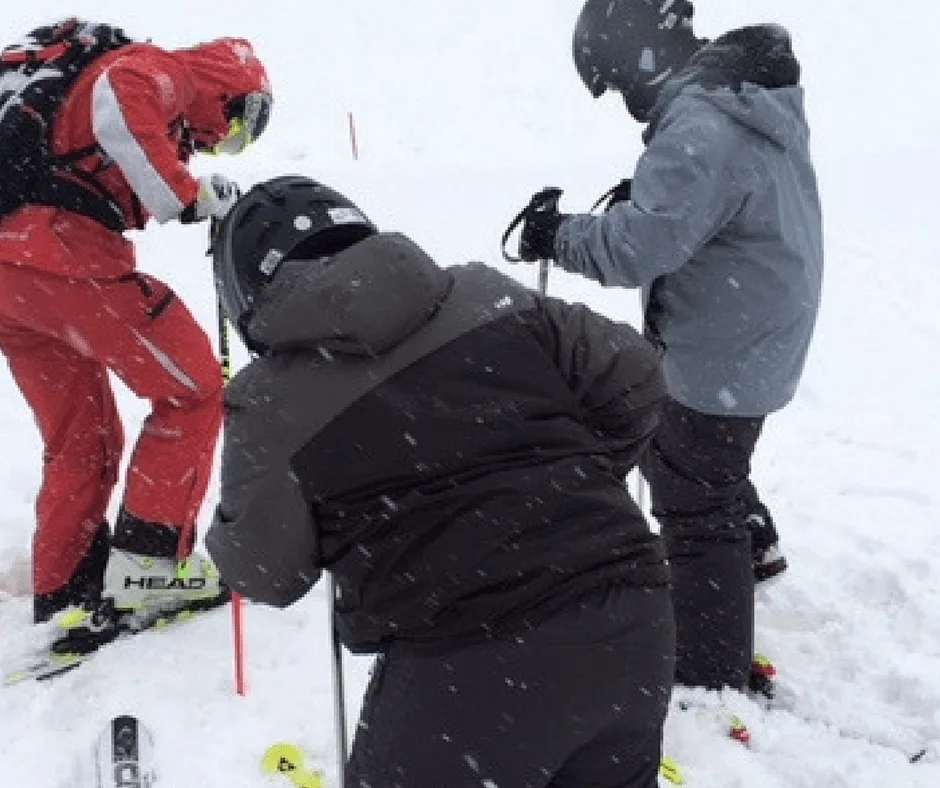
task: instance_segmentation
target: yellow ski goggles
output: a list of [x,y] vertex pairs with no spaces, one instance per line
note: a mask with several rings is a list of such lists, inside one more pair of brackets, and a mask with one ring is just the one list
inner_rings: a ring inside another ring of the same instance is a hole
[[226,109],[226,115],[229,120],[229,132],[225,138],[213,147],[212,153],[235,155],[242,152],[263,133],[269,122],[273,99],[269,93],[257,92],[231,100]]

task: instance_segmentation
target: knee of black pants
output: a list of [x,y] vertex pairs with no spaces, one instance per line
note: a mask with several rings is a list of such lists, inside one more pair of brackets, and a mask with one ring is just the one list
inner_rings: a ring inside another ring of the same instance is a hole
[[747,683],[753,652],[754,596],[750,533],[746,527],[731,524],[721,525],[700,524],[692,526],[663,526],[663,536],[672,569],[674,607],[676,626],[676,683],[683,685],[717,689],[725,686],[742,690]]
[[683,519],[708,517],[742,520],[746,514],[737,493],[737,485],[722,485],[709,482],[693,468],[689,457],[677,457],[672,455],[669,449],[654,440],[646,452],[640,465],[641,473],[650,486],[652,515],[661,523],[671,519]]
[[749,512],[749,501],[753,497],[755,505],[760,502],[749,480],[751,458],[764,418],[724,418],[700,413],[671,400],[664,407],[662,419],[641,462],[641,470],[650,486],[653,515],[661,521],[665,518],[700,518],[742,520]]

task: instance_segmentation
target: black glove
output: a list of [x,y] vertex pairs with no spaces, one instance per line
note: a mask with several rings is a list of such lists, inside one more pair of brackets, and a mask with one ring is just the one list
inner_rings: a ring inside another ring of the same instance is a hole
[[609,211],[616,204],[622,202],[626,202],[631,199],[632,183],[632,179],[628,178],[622,180],[610,190],[609,197],[605,207],[605,211]]
[[540,260],[555,260],[555,239],[559,226],[569,215],[558,212],[558,201],[562,190],[555,188],[547,188],[534,195],[524,213],[524,222],[521,233],[519,247],[519,258],[525,262],[534,262]]
[[605,213],[618,203],[631,200],[632,182],[630,178],[625,178],[602,195],[594,204],[591,209],[592,214],[603,202]]

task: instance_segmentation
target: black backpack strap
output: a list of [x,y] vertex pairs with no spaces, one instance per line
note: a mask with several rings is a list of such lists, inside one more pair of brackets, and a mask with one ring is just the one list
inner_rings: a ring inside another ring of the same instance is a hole
[[82,71],[101,55],[133,42],[121,29],[109,25],[89,23],[74,18],[33,30],[27,37],[25,44],[9,47],[0,54],[0,69],[17,71],[26,77],[37,75],[41,69],[54,69],[52,76],[32,81],[18,92],[17,105],[9,113],[4,131],[5,153],[15,163],[17,176],[12,178],[0,200],[3,216],[26,204],[48,205],[84,215],[119,233],[128,228],[122,207],[93,174],[78,167],[80,161],[94,155],[104,155],[98,146],[89,146],[59,157],[52,153],[49,137],[60,105]]
[[95,221],[115,232],[123,232],[127,227],[123,209],[101,186],[93,176],[78,169],[69,171],[55,172],[38,182],[29,202],[33,204],[51,206],[82,215]]
[[61,155],[55,157],[56,162],[61,165],[67,167],[77,163],[91,156],[98,155],[103,155],[102,149],[97,145],[92,145]]

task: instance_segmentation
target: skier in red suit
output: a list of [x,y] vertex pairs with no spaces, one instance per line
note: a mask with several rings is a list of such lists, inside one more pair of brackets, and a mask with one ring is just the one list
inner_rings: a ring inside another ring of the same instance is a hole
[[[82,213],[47,204],[27,204],[0,219],[0,345],[16,382],[33,411],[44,443],[43,483],[38,496],[33,559],[35,621],[46,621],[64,608],[110,597],[118,610],[179,609],[228,597],[209,561],[193,554],[196,520],[205,496],[222,416],[222,377],[211,341],[169,286],[136,268],[134,244],[122,231],[143,229],[151,217],[160,223],[222,217],[238,196],[237,185],[220,175],[196,178],[186,165],[194,151],[239,153],[266,127],[273,99],[265,69],[247,40],[225,38],[172,52],[149,43],[132,43],[99,57],[81,73],[57,111],[50,140],[55,156],[79,155],[65,176],[86,187],[99,209]],[[122,503],[112,535],[105,516],[117,480],[124,447],[123,430],[107,372],[116,374],[138,396],[150,400],[153,407],[133,448]]]

